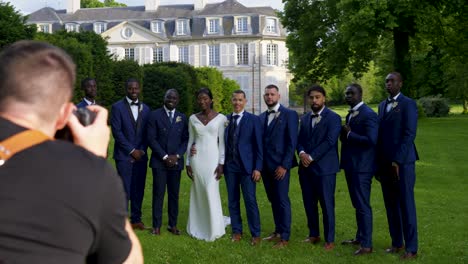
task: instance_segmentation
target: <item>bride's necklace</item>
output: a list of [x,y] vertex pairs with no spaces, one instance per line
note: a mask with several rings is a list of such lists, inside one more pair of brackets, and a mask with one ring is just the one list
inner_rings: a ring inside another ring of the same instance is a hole
[[201,121],[206,124],[206,122],[207,124],[210,119],[211,121],[211,118],[210,118],[212,115],[212,111],[209,112],[209,113],[205,115],[204,113],[200,113],[199,118],[200,116]]

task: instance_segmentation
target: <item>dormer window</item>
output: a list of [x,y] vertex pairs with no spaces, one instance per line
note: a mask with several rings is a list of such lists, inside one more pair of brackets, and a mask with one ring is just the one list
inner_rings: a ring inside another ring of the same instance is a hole
[[236,20],[236,33],[248,33],[249,29],[248,24],[249,26],[249,18],[247,17],[237,17]]
[[278,32],[278,22],[277,18],[266,18],[266,25],[265,32],[271,34],[277,34]]
[[75,23],[68,23],[66,24],[65,25],[65,30],[68,32],[79,32],[79,24]]
[[208,19],[208,34],[219,34],[220,32],[220,19],[218,18],[211,18],[213,19]]
[[38,24],[38,31],[45,33],[51,33],[51,28],[50,24]]
[[155,33],[163,33],[163,28],[164,22],[159,20],[157,21],[152,21],[151,24],[151,31]]
[[176,35],[180,36],[181,35],[189,35],[190,30],[189,27],[189,20],[187,19],[178,19],[176,22]]
[[95,22],[94,25],[94,32],[98,34],[100,34],[106,31],[107,29],[107,23],[103,22]]

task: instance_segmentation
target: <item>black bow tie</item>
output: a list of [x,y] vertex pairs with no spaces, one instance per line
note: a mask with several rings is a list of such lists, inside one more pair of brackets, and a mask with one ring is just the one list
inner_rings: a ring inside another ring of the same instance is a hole
[[236,120],[241,116],[239,115],[232,115],[232,119],[233,117],[234,121],[238,121]]
[[141,104],[138,102],[134,102],[132,101],[130,105],[134,105],[138,106]]
[[267,115],[269,115],[276,112],[275,110],[267,110]]
[[311,118],[315,118],[319,117],[319,114],[311,114]]
[[395,99],[391,98],[388,98],[387,101],[387,103],[391,103],[395,102]]

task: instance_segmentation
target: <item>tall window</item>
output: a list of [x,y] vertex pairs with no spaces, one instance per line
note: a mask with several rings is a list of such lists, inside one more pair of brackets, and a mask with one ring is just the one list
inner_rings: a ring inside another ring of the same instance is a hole
[[162,33],[163,31],[163,22],[161,21],[152,21],[151,24],[151,30],[155,33]]
[[39,27],[39,31],[45,33],[50,33],[50,25],[48,24],[40,24]]
[[220,31],[220,21],[217,17],[216,19],[209,19],[209,24],[208,33],[211,34],[219,33]]
[[157,47],[153,49],[153,62],[163,62],[163,48],[161,47]]
[[101,22],[98,22],[94,23],[94,29],[95,33],[100,34],[107,30],[106,27],[107,27],[106,23]]
[[125,59],[130,60],[135,60],[135,49],[133,48],[125,48]]
[[278,45],[274,44],[267,44],[267,51],[266,64],[269,65],[278,65]]
[[179,48],[179,62],[184,63],[189,63],[189,47],[187,46],[182,46],[180,47]]
[[177,20],[176,25],[176,34],[179,35],[188,35],[188,29],[189,25],[188,24],[188,20],[184,19],[185,20]]
[[69,23],[65,24],[65,30],[68,32],[78,32],[79,30],[79,24],[72,23]]
[[249,53],[248,44],[238,44],[237,47],[237,59],[238,65],[248,65],[249,63]]
[[220,64],[220,46],[218,45],[210,45],[209,48],[209,65],[212,66],[219,66]]
[[237,18],[237,32],[240,33],[244,33],[248,32],[248,18],[246,17],[241,17]]
[[266,21],[266,32],[269,33],[277,33],[277,19],[275,18],[267,18]]

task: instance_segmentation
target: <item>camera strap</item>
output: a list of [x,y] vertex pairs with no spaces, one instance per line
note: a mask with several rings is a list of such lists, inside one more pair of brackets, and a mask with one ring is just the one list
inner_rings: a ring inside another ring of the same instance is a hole
[[0,166],[2,166],[6,161],[17,153],[48,140],[52,139],[38,130],[25,130],[10,137],[1,142],[0,143]]

